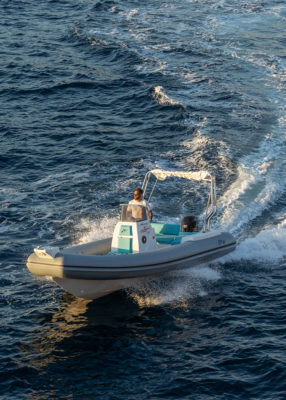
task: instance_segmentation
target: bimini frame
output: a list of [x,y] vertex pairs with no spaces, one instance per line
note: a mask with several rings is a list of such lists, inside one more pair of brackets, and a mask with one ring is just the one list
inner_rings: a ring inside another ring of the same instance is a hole
[[148,201],[150,201],[154,190],[158,181],[159,180],[163,181],[168,177],[174,177],[200,181],[206,181],[210,182],[210,191],[206,208],[205,213],[203,228],[203,232],[206,232],[210,230],[210,222],[212,218],[216,212],[216,181],[214,176],[213,176],[207,171],[186,172],[180,171],[168,171],[160,169],[155,169],[148,172],[145,176],[142,187],[144,195],[146,194],[148,185],[150,180],[150,176],[154,175],[156,179],[149,196]]

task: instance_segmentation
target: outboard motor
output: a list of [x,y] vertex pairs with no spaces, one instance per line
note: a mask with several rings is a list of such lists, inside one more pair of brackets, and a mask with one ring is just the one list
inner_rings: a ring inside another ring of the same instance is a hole
[[192,215],[188,216],[185,216],[182,221],[181,224],[181,232],[198,232],[198,219],[196,216]]

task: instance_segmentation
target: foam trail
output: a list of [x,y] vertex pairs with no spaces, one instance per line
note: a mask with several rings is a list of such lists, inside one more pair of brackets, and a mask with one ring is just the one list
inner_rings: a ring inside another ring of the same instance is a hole
[[[221,226],[235,234],[237,234],[251,221],[262,214],[262,212],[277,202],[279,198],[282,194],[285,188],[285,183],[279,179],[279,174],[276,170],[263,179],[259,176],[255,176],[257,173],[249,174],[245,180],[241,179],[244,174],[239,171],[239,175],[238,179],[220,201],[219,204],[223,204],[224,210],[221,220]],[[223,199],[227,199],[225,203]]]
[[236,181],[231,185],[224,195],[220,198],[218,203],[219,207],[222,211],[220,225],[234,233],[240,232],[243,227],[251,221],[262,214],[262,212],[277,202],[285,189],[286,183],[284,178],[285,172],[285,162],[284,158],[285,150],[285,143],[282,131],[285,126],[285,119],[281,118],[278,121],[279,125],[274,133],[268,135],[261,144],[257,151],[253,152],[242,159],[237,171],[238,173]]
[[[222,165],[227,165],[227,162],[229,150],[224,142],[215,140],[203,135],[200,129],[204,127],[208,123],[207,118],[204,118],[203,120],[197,123],[193,123],[197,128],[196,132],[191,140],[186,140],[181,143],[181,146],[187,149],[188,153],[185,157],[185,161],[189,163],[191,162],[193,166],[200,165],[202,169],[204,157],[205,152],[212,148],[216,149],[216,152],[219,147],[218,156],[218,162]],[[205,162],[204,168],[207,170],[209,169],[209,165]],[[187,122],[190,124],[190,121]]]
[[283,217],[285,218],[282,222],[276,226],[269,227],[259,233],[256,237],[248,238],[239,244],[235,251],[226,256],[222,260],[221,258],[222,262],[236,261],[243,260],[253,260],[265,262],[273,262],[278,261],[286,257],[286,249],[285,245],[286,231],[286,216]]
[[192,268],[173,273],[166,276],[150,280],[146,279],[138,283],[126,291],[132,299],[141,307],[150,307],[173,303],[180,306],[186,306],[189,299],[207,295],[207,286],[211,283],[218,281],[221,277],[220,273],[206,266],[199,266],[201,267]]
[[102,219],[93,221],[89,219],[82,219],[78,225],[75,228],[78,232],[74,245],[87,243],[92,241],[112,237],[114,228],[119,219],[116,217],[113,218],[105,217]]

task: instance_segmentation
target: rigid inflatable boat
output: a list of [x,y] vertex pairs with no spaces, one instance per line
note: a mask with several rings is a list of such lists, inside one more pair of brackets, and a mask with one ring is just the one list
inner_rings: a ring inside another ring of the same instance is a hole
[[117,290],[129,287],[143,279],[150,278],[176,270],[194,266],[214,260],[234,250],[236,243],[234,238],[230,233],[217,231],[210,231],[210,222],[216,211],[216,191],[215,178],[206,171],[192,172],[167,171],[156,169],[146,173],[142,188],[145,196],[151,175],[156,178],[148,200],[150,199],[158,180],[163,180],[173,176],[193,180],[210,182],[210,192],[201,231],[198,230],[198,221],[196,217],[190,216],[185,217],[181,224],[155,223],[149,221],[147,209],[142,206],[133,204],[121,205],[120,221],[116,224],[112,238],[104,239],[60,250],[56,247],[37,247],[27,260],[27,266],[31,273],[40,276],[50,277],[64,289],[76,296],[88,299],[96,299]]

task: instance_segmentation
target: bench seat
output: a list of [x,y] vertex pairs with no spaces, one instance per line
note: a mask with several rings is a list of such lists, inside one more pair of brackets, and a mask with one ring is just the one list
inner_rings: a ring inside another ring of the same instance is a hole
[[181,242],[182,237],[190,235],[196,234],[196,232],[180,232],[180,225],[176,224],[151,223],[151,225],[155,231],[156,239],[157,242],[163,244],[169,244],[171,245],[180,244]]

